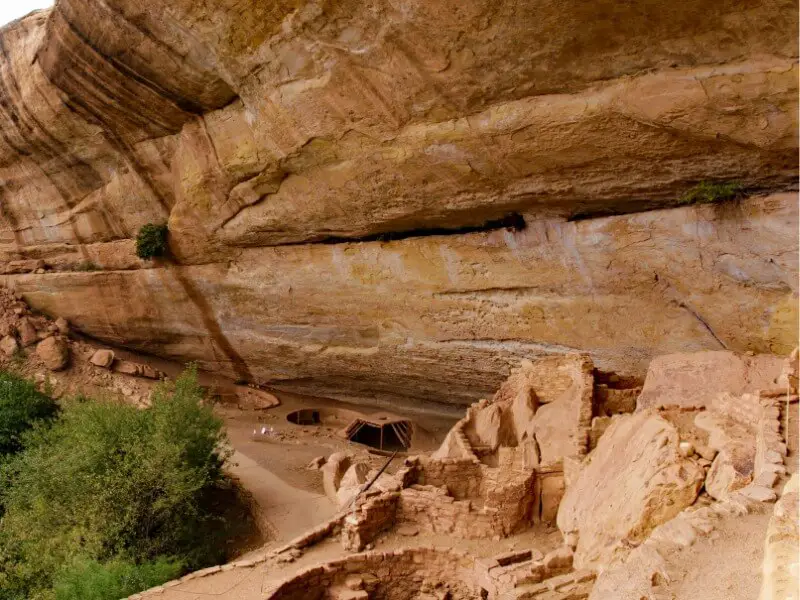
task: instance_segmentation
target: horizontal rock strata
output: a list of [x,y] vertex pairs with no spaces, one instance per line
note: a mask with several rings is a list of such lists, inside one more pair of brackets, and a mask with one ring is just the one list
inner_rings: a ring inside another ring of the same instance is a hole
[[[81,330],[102,340],[200,364],[248,381],[368,402],[405,400],[465,404],[495,389],[519,357],[572,350],[588,351],[598,366],[642,377],[652,355],[720,348],[785,353],[797,344],[797,196],[790,191],[797,180],[797,24],[797,6],[782,0],[661,3],[517,3],[480,0],[409,4],[337,2],[152,2],[148,0],[58,0],[53,10],[36,13],[0,29],[0,267],[35,308],[66,317]],[[701,180],[737,181],[751,198],[717,205],[680,207],[683,195]],[[133,238],[143,223],[169,222],[171,258],[158,264],[135,258]]]

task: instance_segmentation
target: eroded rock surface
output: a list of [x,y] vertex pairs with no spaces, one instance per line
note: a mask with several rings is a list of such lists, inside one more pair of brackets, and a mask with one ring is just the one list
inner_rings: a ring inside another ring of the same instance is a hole
[[701,408],[709,407],[720,394],[727,393],[735,396],[775,387],[784,367],[784,360],[781,356],[767,355],[748,356],[726,351],[706,352],[657,356],[650,364],[642,391],[637,401],[637,409],[644,409],[662,406],[694,407]]
[[759,600],[797,600],[800,596],[800,562],[797,555],[800,550],[800,539],[798,509],[798,503],[800,499],[800,477],[795,473],[784,488],[782,497],[776,504],[766,535],[762,584]]
[[590,454],[575,481],[570,484],[559,507],[557,521],[559,529],[568,537],[577,534],[575,564],[579,568],[609,565],[618,553],[626,553],[632,545],[642,542],[655,527],[668,521],[694,502],[703,484],[704,472],[696,463],[680,454],[678,431],[667,421],[654,413],[643,412],[632,415],[618,417],[601,438],[596,449]]
[[[646,3],[517,2],[476,0],[429,3],[262,2],[115,0],[58,0],[55,6],[2,28],[0,141],[0,256],[7,278],[35,307],[66,318],[77,329],[109,342],[180,359],[247,381],[354,400],[468,403],[493,391],[520,357],[577,350],[589,352],[598,367],[642,376],[652,355],[722,348],[788,353],[797,343],[797,194],[756,195],[742,202],[570,221],[576,218],[675,206],[698,180],[737,181],[752,192],[781,192],[797,177],[797,6],[787,1]],[[143,223],[169,222],[171,258],[158,263],[136,259],[133,238]]]

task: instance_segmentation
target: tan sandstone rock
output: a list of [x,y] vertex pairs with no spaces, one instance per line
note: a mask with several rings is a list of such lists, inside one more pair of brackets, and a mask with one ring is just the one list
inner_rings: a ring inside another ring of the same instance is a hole
[[[751,3],[690,1],[638,4],[472,0],[425,3],[291,2],[170,1],[168,18],[155,0],[59,0],[58,5],[3,27],[4,107],[0,117],[2,178],[5,182],[0,249],[5,282],[16,286],[37,309],[69,319],[72,326],[102,340],[181,360],[257,384],[362,401],[469,403],[492,392],[521,358],[576,349],[588,352],[599,367],[641,376],[654,355],[728,347],[788,353],[797,343],[797,199],[794,193],[779,193],[715,205],[683,206],[683,195],[701,181],[740,181],[746,188],[778,192],[797,182],[797,114],[796,7],[779,0]],[[143,224],[167,220],[176,264],[143,263],[134,255],[135,233]]]
[[30,318],[24,316],[17,324],[17,329],[21,346],[26,347],[33,345],[39,340],[38,333]]
[[662,417],[646,412],[618,417],[600,440],[596,449],[591,453],[574,482],[569,486],[558,510],[557,523],[563,534],[577,533],[578,537],[575,558],[577,568],[594,567],[610,563],[624,545],[643,541],[652,529],[672,518],[696,499],[704,478],[703,470],[693,461],[680,455],[678,431]]
[[366,483],[370,469],[366,463],[359,462],[351,465],[343,475],[338,488],[336,496],[338,505],[341,507],[347,506],[360,490],[363,484]]
[[151,379],[160,379],[164,374],[148,365],[125,360],[116,360],[113,363],[111,368],[116,372],[133,376]]
[[341,480],[352,464],[352,455],[344,452],[339,452],[331,454],[328,458],[327,461],[322,467],[324,490],[328,498],[337,503],[337,493],[340,486]]
[[55,326],[59,332],[63,335],[67,335],[70,330],[68,321],[62,317],[58,317],[55,322]]
[[724,448],[716,455],[706,476],[705,485],[706,490],[713,499],[722,500],[728,497],[731,493],[748,485],[753,479],[755,449],[741,444],[727,444]]
[[2,351],[5,356],[12,356],[19,351],[19,345],[16,339],[13,336],[7,335],[0,340],[0,351]]
[[797,512],[800,501],[800,477],[795,473],[784,488],[781,497],[775,505],[766,535],[764,556],[762,569],[763,575],[759,600],[798,600],[800,596],[800,517]]
[[68,365],[70,356],[69,346],[67,342],[61,338],[57,337],[48,337],[39,343],[36,348],[37,355],[44,363],[46,367],[52,371],[58,371],[64,369]]
[[637,402],[637,410],[660,406],[699,407],[708,407],[719,393],[726,392],[736,396],[761,389],[774,387],[784,365],[784,359],[774,355],[761,355],[749,356],[726,351],[715,351],[658,356],[650,363],[644,385]]
[[113,350],[105,349],[99,349],[94,352],[90,358],[90,363],[96,366],[110,369],[115,359],[115,355]]

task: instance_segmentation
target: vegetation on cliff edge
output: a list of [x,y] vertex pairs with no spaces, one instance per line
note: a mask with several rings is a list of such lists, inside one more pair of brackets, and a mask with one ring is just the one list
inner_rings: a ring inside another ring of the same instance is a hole
[[[0,522],[0,600],[114,600],[180,575],[181,570],[198,568],[224,561],[226,528],[219,510],[216,492],[227,485],[222,469],[229,455],[222,423],[204,403],[194,368],[189,370],[172,384],[163,383],[153,395],[152,407],[144,410],[125,405],[77,399],[68,402],[50,427],[33,422],[21,436],[21,449],[4,464],[0,473],[0,504],[5,511]],[[0,422],[4,404],[0,400]]]
[[148,223],[139,230],[136,241],[136,253],[139,258],[146,259],[163,256],[166,252],[168,247],[167,242],[168,230],[168,226],[164,224],[159,225]]
[[689,205],[687,204],[709,203],[722,202],[737,199],[742,195],[743,189],[741,185],[737,182],[722,182],[702,181],[685,193],[680,199],[680,204]]

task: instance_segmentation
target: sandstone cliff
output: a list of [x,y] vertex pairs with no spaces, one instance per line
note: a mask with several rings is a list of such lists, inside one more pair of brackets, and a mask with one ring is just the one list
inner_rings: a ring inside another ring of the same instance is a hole
[[[495,389],[518,357],[576,349],[590,352],[598,367],[641,375],[654,354],[720,348],[787,353],[797,342],[797,4],[782,0],[650,2],[515,2],[480,0],[432,2],[244,1],[58,0],[53,10],[36,13],[0,29],[0,254],[6,277],[34,305],[105,341],[183,359],[244,379],[312,393],[369,401],[407,399],[463,404]],[[141,224],[169,221],[172,259],[156,263],[138,261],[131,242]],[[680,197],[700,180],[739,181],[750,198],[720,205],[680,206]]]

